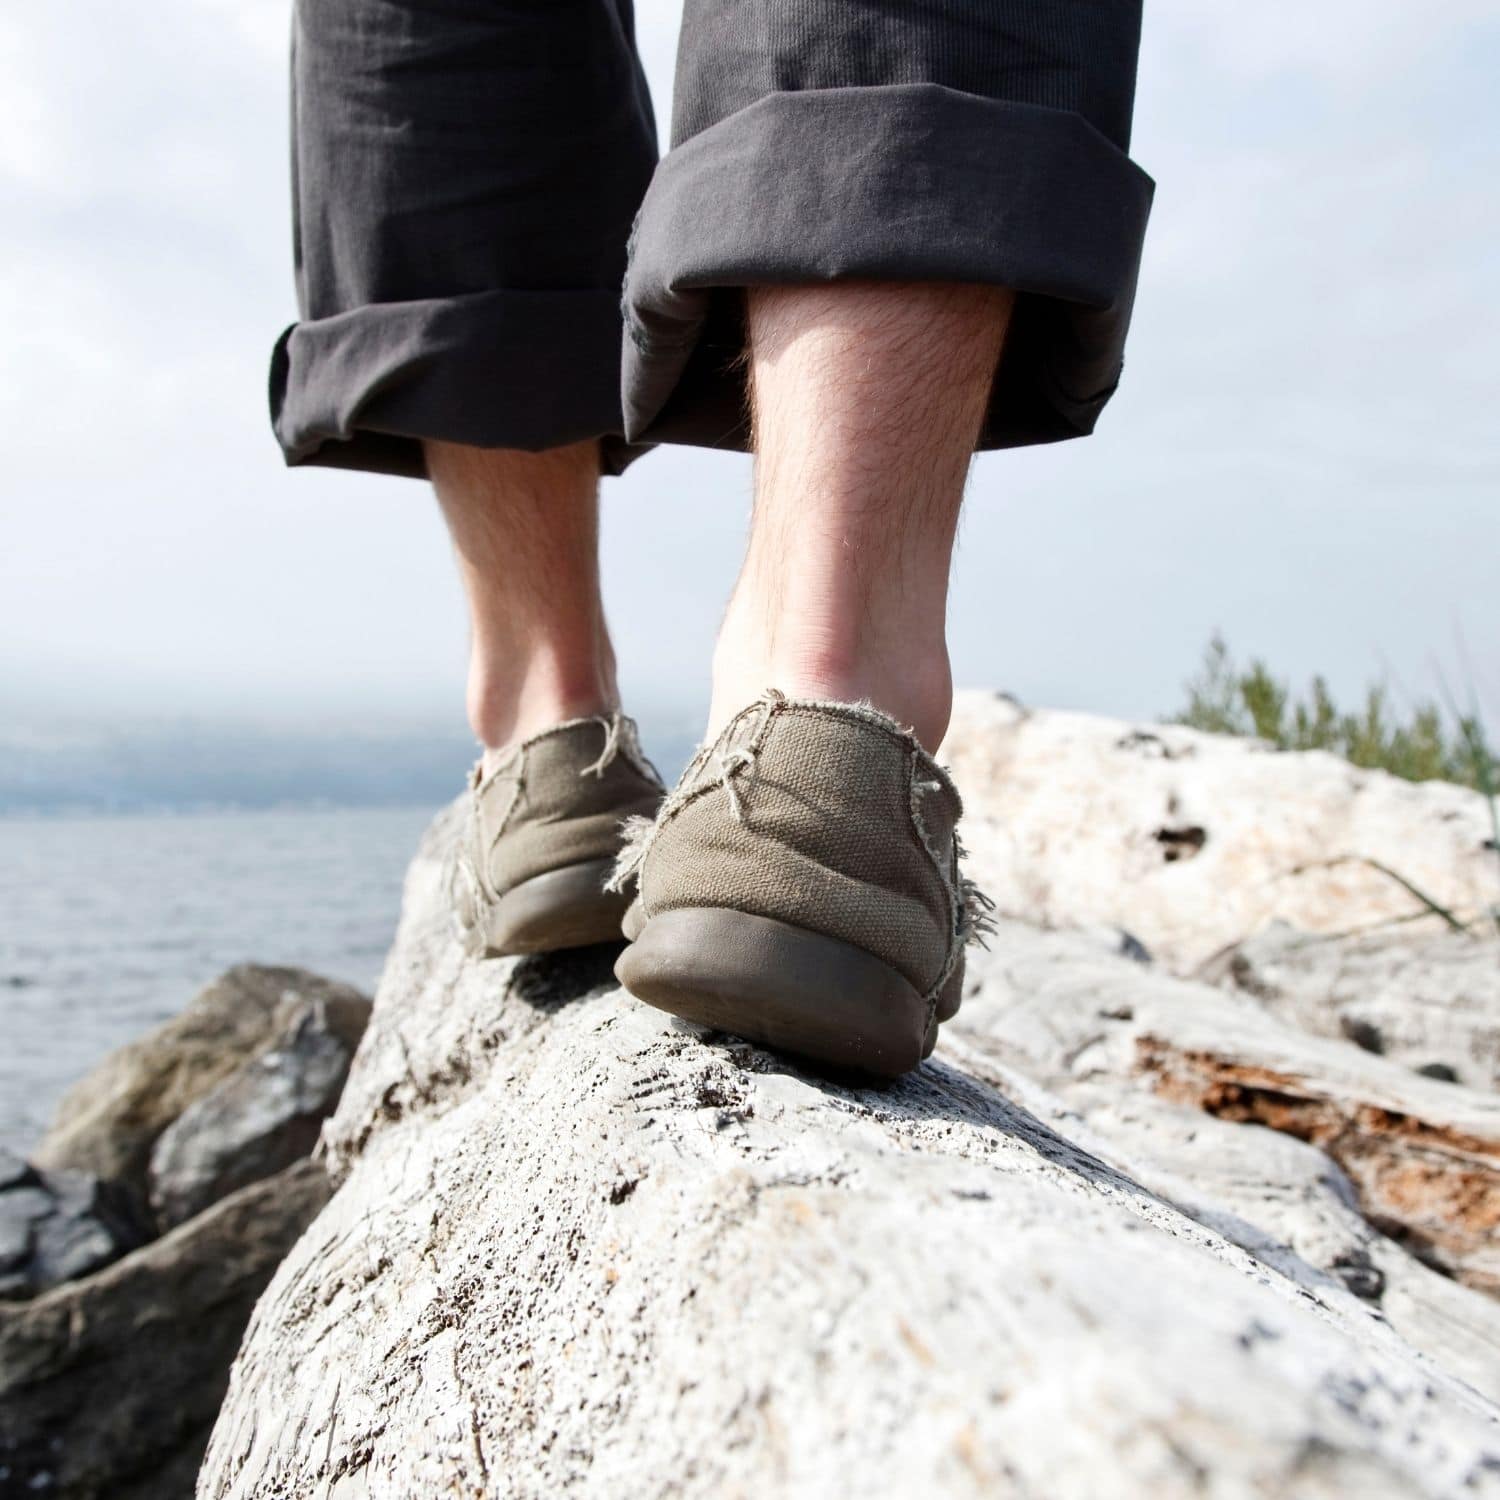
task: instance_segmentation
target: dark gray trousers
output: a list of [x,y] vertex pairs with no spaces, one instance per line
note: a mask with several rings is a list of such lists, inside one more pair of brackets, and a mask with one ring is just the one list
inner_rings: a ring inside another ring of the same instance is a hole
[[271,378],[272,421],[288,461],[422,475],[422,438],[532,450],[598,436],[609,473],[654,441],[745,447],[742,288],[854,277],[998,284],[1020,293],[980,444],[988,448],[1088,434],[1118,380],[1153,183],[1127,156],[1141,0],[687,0],[678,59],[672,149],[659,165],[648,90],[634,48],[632,0],[296,0],[293,54],[293,179],[299,320],[276,345]]

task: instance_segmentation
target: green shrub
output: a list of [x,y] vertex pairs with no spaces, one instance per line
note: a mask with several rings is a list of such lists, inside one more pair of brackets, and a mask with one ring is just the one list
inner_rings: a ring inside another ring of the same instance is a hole
[[1384,684],[1372,684],[1359,711],[1345,711],[1336,704],[1324,679],[1316,676],[1304,694],[1295,696],[1288,683],[1276,679],[1263,661],[1253,660],[1244,669],[1234,660],[1222,636],[1213,637],[1200,670],[1187,684],[1188,703],[1169,721],[1212,732],[1259,737],[1284,750],[1331,750],[1361,767],[1382,769],[1413,781],[1440,779],[1475,788],[1493,799],[1497,774],[1478,713],[1446,715],[1435,701],[1420,702],[1403,715],[1392,707]]

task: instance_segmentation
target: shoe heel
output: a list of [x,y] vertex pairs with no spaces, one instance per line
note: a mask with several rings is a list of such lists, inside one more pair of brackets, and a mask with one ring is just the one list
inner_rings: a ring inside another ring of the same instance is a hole
[[678,1017],[833,1066],[891,1079],[916,1067],[923,1060],[928,1008],[921,994],[894,968],[859,947],[773,919],[722,908],[685,908],[651,916],[614,965],[617,978],[634,997]]
[[603,889],[613,867],[613,859],[602,859],[566,866],[520,883],[499,899],[486,915],[484,937],[486,952],[506,956],[547,952],[621,939],[621,920],[629,899],[620,894]]

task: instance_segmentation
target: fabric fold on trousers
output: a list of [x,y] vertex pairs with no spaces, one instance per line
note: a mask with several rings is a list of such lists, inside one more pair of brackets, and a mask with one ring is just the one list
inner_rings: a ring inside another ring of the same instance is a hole
[[622,320],[617,293],[603,289],[568,291],[505,290],[401,302],[376,303],[290,326],[275,347],[269,376],[272,424],[289,465],[307,462],[424,478],[423,439],[534,451],[600,436],[602,472],[617,475],[636,453],[620,437],[618,370]]
[[619,404],[620,298],[628,231],[658,157],[654,112],[635,44],[633,0],[443,0],[294,0],[291,75],[293,229],[299,321],[276,344],[269,380],[272,421],[287,463],[423,476],[425,439],[533,451],[598,438],[604,471],[617,473],[638,450],[625,445]]
[[673,441],[731,448],[747,447],[741,288],[859,278],[994,284],[1020,293],[979,446],[989,449],[1087,435],[1118,383],[1154,183],[1127,155],[1077,111],[973,94],[926,82],[777,92],[737,110],[676,146],[658,167],[631,233],[626,283],[622,394],[627,439],[637,442]]

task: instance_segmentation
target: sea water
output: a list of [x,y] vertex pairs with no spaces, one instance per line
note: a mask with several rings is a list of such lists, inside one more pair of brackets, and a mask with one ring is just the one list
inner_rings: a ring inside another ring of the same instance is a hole
[[0,819],[0,1144],[25,1156],[49,1122],[60,1095],[109,1050],[141,1035],[179,1011],[202,986],[236,961],[299,966],[371,990],[398,920],[402,876],[434,808],[383,808],[117,817]]

